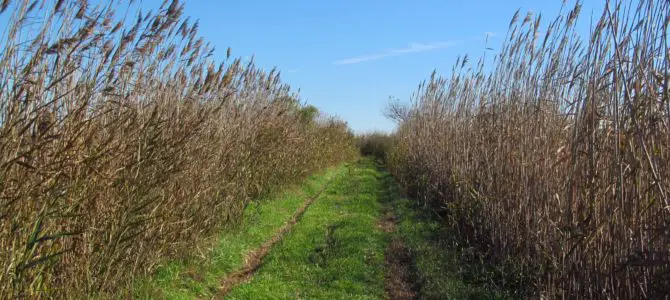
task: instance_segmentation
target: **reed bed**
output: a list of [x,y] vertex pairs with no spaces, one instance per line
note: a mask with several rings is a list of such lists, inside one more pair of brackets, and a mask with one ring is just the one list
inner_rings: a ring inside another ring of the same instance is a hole
[[[670,18],[670,4],[666,1],[612,1],[607,2],[605,10],[589,19],[580,17],[581,4],[565,4],[559,17],[545,25],[539,15],[517,13],[513,18],[503,46],[494,58],[490,69],[485,55],[473,65],[467,56],[457,62],[449,78],[434,74],[419,87],[409,107],[400,110],[396,104],[390,110],[400,123],[394,147],[388,155],[390,168],[404,188],[422,203],[442,213],[446,221],[462,239],[462,246],[476,258],[496,266],[499,272],[491,277],[495,282],[516,290],[531,298],[660,299],[670,297],[670,281],[670,127],[668,29]],[[582,37],[576,31],[576,22],[592,22],[590,36]]]
[[244,206],[252,199],[282,184],[294,182],[324,167],[355,156],[354,137],[344,122],[320,115],[316,109],[301,105],[296,95],[281,80],[278,70],[263,71],[250,62],[231,57],[230,49],[223,63],[213,59],[214,48],[198,35],[198,24],[183,16],[183,5],[179,0],[165,1],[153,11],[142,11],[136,1],[5,1],[0,1],[0,16],[4,22],[0,41],[0,234],[0,298],[75,298],[106,295],[122,297],[135,277],[148,274],[166,260],[181,258],[200,242],[238,219]]
[[370,156],[375,158],[382,162],[386,162],[386,156],[393,144],[393,136],[385,132],[377,131],[379,132],[372,132],[368,133],[360,134],[356,136],[356,143],[359,149],[361,155],[366,156]]

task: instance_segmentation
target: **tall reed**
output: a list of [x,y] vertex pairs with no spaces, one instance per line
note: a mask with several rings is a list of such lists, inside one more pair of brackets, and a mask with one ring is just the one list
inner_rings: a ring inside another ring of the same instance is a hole
[[386,156],[392,146],[393,138],[389,133],[379,131],[375,132],[361,134],[356,137],[356,141],[361,155],[374,157],[382,162],[386,162]]
[[420,86],[411,105],[401,116],[396,145],[389,155],[390,168],[404,187],[420,201],[442,212],[477,257],[504,269],[497,280],[511,288],[526,289],[527,296],[550,298],[573,298],[632,299],[669,297],[670,289],[670,211],[668,196],[670,188],[670,129],[668,24],[670,20],[670,4],[666,1],[642,0],[638,2],[609,1],[599,18],[594,19],[590,35],[583,40],[575,31],[582,6],[564,7],[560,16],[545,26],[540,16],[515,14],[503,46],[489,71],[485,71],[485,56],[472,68],[467,56],[457,62],[450,77],[434,75]]
[[0,179],[0,298],[72,298],[119,292],[137,276],[151,272],[159,263],[182,256],[195,244],[236,219],[249,200],[278,185],[298,180],[321,168],[355,156],[353,136],[343,122],[319,116],[317,111],[302,106],[275,69],[267,73],[252,63],[229,57],[218,64],[213,58],[213,47],[198,35],[198,23],[183,17],[183,4],[177,0],[163,2],[157,10],[144,11],[133,1],[5,1],[0,1],[0,14],[4,21],[0,45]]

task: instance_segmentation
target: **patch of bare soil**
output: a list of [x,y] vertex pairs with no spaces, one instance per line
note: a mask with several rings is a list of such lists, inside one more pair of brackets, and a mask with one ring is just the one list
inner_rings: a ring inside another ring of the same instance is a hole
[[[385,262],[386,266],[385,283],[385,288],[388,299],[395,300],[401,300],[418,299],[418,286],[413,263],[413,259],[410,251],[400,237],[393,237],[392,241],[390,242],[385,251]],[[396,224],[397,220],[395,215],[391,212],[387,212],[378,224],[378,227],[385,232],[390,233],[395,231]]]
[[395,214],[392,213],[387,211],[379,222],[378,221],[377,227],[384,232],[389,233],[391,233],[395,231],[395,226],[397,221],[396,218]]

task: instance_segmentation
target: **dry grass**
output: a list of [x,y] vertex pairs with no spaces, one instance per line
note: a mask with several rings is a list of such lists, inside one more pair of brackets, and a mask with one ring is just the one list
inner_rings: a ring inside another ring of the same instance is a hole
[[183,17],[180,1],[166,1],[154,12],[141,12],[131,0],[127,8],[114,1],[88,5],[86,1],[59,1],[0,1],[0,13],[9,19],[0,38],[0,223],[0,298],[43,297],[71,298],[117,292],[127,286],[135,277],[152,271],[158,263],[183,255],[191,246],[237,218],[248,201],[280,184],[295,181],[320,168],[350,158],[355,152],[352,135],[342,122],[318,116],[313,109],[301,107],[276,70],[266,72],[230,56],[224,63],[214,64],[211,46],[198,36],[198,25]]
[[505,267],[501,282],[515,288],[527,286],[534,297],[561,298],[608,298],[631,299],[666,297],[670,294],[670,208],[668,202],[670,186],[670,128],[668,28],[670,5],[667,1],[641,1],[610,1],[600,18],[596,18],[589,40],[581,40],[574,31],[581,7],[566,7],[559,18],[543,27],[539,16],[514,16],[504,45],[489,72],[484,72],[485,57],[472,69],[467,57],[457,62],[451,78],[444,78],[435,74],[419,88],[411,108],[397,110],[401,125],[397,134],[397,144],[390,155],[390,167],[403,186],[421,201],[444,212],[450,223],[483,260]]

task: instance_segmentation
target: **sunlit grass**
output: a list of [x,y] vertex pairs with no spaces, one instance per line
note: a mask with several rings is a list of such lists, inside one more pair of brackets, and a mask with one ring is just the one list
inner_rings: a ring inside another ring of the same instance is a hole
[[376,228],[382,204],[378,200],[379,183],[377,170],[370,168],[371,162],[365,161],[364,165],[353,166],[351,171],[338,178],[308,210],[299,222],[280,244],[271,251],[264,264],[259,270],[250,283],[241,285],[229,294],[229,299],[380,299],[384,297],[384,249],[389,237]]
[[324,173],[312,176],[302,184],[270,195],[262,199],[252,202],[245,208],[243,218],[240,223],[233,227],[227,229],[219,236],[212,249],[205,257],[193,257],[189,260],[171,262],[165,266],[159,268],[155,275],[136,284],[135,297],[146,299],[158,297],[168,299],[189,299],[217,295],[217,290],[223,277],[230,272],[239,269],[242,265],[246,254],[258,247],[265,241],[271,238],[276,232],[307,199],[311,197],[331,179],[335,177],[342,176],[344,167],[330,169]]

